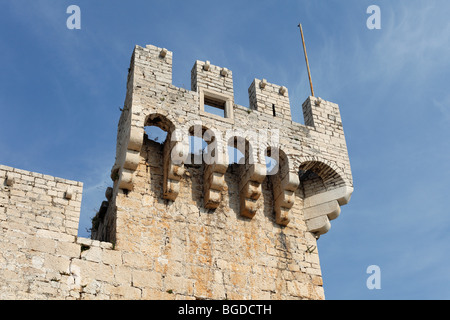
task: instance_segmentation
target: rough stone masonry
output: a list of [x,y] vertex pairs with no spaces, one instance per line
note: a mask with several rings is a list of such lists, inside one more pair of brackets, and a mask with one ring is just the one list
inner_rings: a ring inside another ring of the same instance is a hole
[[[340,207],[349,201],[353,188],[352,178],[340,113],[337,105],[316,97],[308,97],[302,105],[305,125],[292,122],[287,87],[273,84],[264,79],[254,79],[249,88],[249,109],[234,103],[233,79],[231,70],[213,65],[208,61],[196,61],[191,72],[191,90],[175,87],[172,83],[172,51],[149,45],[144,48],[135,46],[127,78],[127,94],[118,126],[116,159],[111,172],[113,187],[106,190],[105,199],[93,220],[92,239],[77,237],[77,232],[82,194],[82,183],[0,165],[0,299],[325,299],[316,240],[330,229],[330,222],[340,214]],[[150,139],[145,132],[147,126],[156,126],[168,133],[163,143]],[[190,135],[202,138],[206,145],[203,154],[192,154]],[[229,153],[232,148],[238,149],[242,157],[237,163],[230,161]],[[209,112],[211,107],[221,111],[223,117]],[[272,159],[277,166],[267,166],[267,159]]]

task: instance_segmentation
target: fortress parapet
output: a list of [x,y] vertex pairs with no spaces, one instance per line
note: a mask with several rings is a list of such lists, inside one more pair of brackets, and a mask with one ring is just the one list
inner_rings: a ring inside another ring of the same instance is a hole
[[[158,126],[168,134],[162,153],[163,171],[163,189],[162,198],[176,202],[183,182],[184,163],[189,162],[189,137],[195,130],[203,139],[208,134],[207,160],[203,166],[203,208],[215,209],[220,206],[226,186],[224,177],[229,165],[229,147],[236,147],[244,156],[238,169],[240,214],[251,219],[258,210],[258,200],[261,193],[261,184],[267,176],[273,187],[273,207],[276,223],[286,226],[290,220],[289,210],[295,205],[306,210],[303,215],[308,231],[318,235],[325,233],[330,227],[329,221],[337,217],[340,211],[340,205],[346,204],[353,190],[352,179],[340,113],[338,105],[315,97],[308,97],[302,106],[306,125],[292,122],[288,91],[286,87],[270,83],[265,79],[254,79],[249,88],[249,109],[235,104],[232,71],[226,68],[213,65],[209,62],[196,61],[191,72],[191,91],[172,86],[172,53],[166,49],[148,45],[144,48],[135,46],[128,77],[128,90],[123,113],[119,124],[116,162],[112,171],[112,177],[115,182],[115,194],[121,194],[122,190],[133,191],[139,180],[138,164],[145,161],[141,151],[144,145],[144,130],[146,126]],[[276,170],[267,171],[266,160],[268,155],[275,158]],[[105,223],[102,235],[108,238],[113,237],[114,224],[111,220],[110,232]],[[206,105],[221,111],[222,116],[206,111]],[[315,201],[307,201],[313,196]]]

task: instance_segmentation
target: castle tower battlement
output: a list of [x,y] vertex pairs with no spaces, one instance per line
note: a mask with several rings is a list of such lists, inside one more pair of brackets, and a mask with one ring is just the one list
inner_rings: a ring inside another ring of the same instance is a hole
[[[300,184],[299,171],[314,171],[324,166],[330,169],[326,172],[321,171],[322,188],[311,187],[317,194],[339,188],[343,198],[349,198],[352,191],[352,179],[338,105],[311,96],[302,104],[305,120],[305,125],[291,121],[289,97],[287,88],[256,79],[252,83],[249,89],[250,109],[234,104],[232,73],[229,69],[213,65],[209,62],[196,61],[191,72],[191,92],[171,85],[172,52],[165,49],[147,45],[145,49],[136,45],[130,68],[127,98],[119,127],[116,162],[112,171],[112,177],[118,181],[116,189],[133,190],[136,170],[141,159],[140,154],[144,139],[144,126],[155,125],[168,132],[169,137],[164,145],[164,187],[163,198],[174,201],[178,194],[184,171],[183,164],[187,159],[189,152],[188,137],[194,126],[200,126],[215,138],[214,146],[209,145],[215,154],[214,163],[205,164],[204,191],[204,207],[210,209],[218,208],[225,185],[223,177],[228,166],[228,147],[233,136],[248,144],[249,150],[239,150],[247,157],[241,172],[241,215],[251,217],[256,213],[256,201],[260,192],[260,185],[267,175],[265,157],[269,150],[278,155],[282,151],[285,158],[281,163],[287,168],[282,168],[283,176],[271,177],[278,181],[275,210],[279,224],[288,225],[288,211],[295,201],[293,194]],[[328,231],[330,215],[322,214],[309,221],[310,231],[319,234]],[[224,110],[223,118],[205,111],[205,103]],[[306,178],[311,175],[303,175],[302,188],[310,189]],[[259,132],[248,130],[257,127]]]
[[[112,170],[114,186],[107,211],[98,223],[93,235],[96,239],[114,242],[118,247],[139,250],[146,246],[153,246],[156,239],[153,227],[142,227],[153,220],[168,225],[163,233],[174,235],[175,229],[186,235],[177,249],[174,244],[164,256],[169,258],[175,249],[190,253],[192,243],[185,238],[198,237],[204,239],[209,263],[215,263],[225,255],[229,257],[228,263],[237,258],[245,265],[258,264],[269,257],[266,250],[277,252],[276,237],[285,237],[291,249],[299,246],[291,241],[314,247],[316,239],[330,229],[330,221],[338,217],[341,206],[349,201],[353,188],[351,172],[338,105],[316,97],[308,97],[302,106],[306,125],[292,122],[288,88],[264,80],[254,79],[249,88],[249,108],[235,104],[232,71],[227,68],[216,66],[207,61],[196,61],[191,71],[191,90],[176,87],[171,82],[172,51],[149,45],[135,47],[129,71],[125,104],[118,128],[116,161]],[[189,137],[193,135],[200,137],[207,143],[199,162],[193,164]],[[156,126],[167,132],[167,138],[161,145],[150,140],[145,133],[146,126]],[[177,257],[184,263],[192,261],[203,266],[205,274],[214,274],[213,268],[203,265],[197,251],[190,256]],[[225,250],[222,246],[228,246],[231,237],[243,245],[253,248],[246,255],[237,249]],[[239,163],[230,163],[229,150],[233,147],[240,151],[242,157]],[[206,109],[205,105],[223,111],[221,116]],[[268,241],[264,250],[254,243],[264,240]],[[276,162],[275,168],[267,165],[267,156]],[[193,223],[197,227],[196,231],[183,232]],[[208,297],[223,297],[212,290]],[[279,235],[272,239],[267,238],[268,233]]]

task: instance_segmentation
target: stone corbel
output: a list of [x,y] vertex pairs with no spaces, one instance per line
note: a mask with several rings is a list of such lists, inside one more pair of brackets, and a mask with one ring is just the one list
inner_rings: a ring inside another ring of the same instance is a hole
[[[180,186],[180,181],[184,173],[184,165],[182,160],[184,153],[184,147],[182,142],[172,141],[166,141],[164,145],[163,156],[163,198],[169,200],[174,201],[179,194]],[[174,161],[174,157],[176,157],[179,161]]]
[[120,177],[121,175],[119,187],[120,189],[131,190],[133,189],[133,176],[134,170],[122,169],[121,172]]
[[228,166],[225,164],[216,163],[209,165],[205,165],[204,176],[204,207],[207,209],[216,209],[219,205],[222,199],[222,191],[225,187],[225,178],[224,176]]
[[290,210],[294,204],[295,200],[295,192],[298,187],[300,183],[299,178],[297,173],[287,172],[287,173],[282,179],[279,174],[272,176],[272,181],[274,193],[274,208],[276,215],[276,223],[281,225],[286,226],[290,221],[288,214]]
[[227,149],[222,146],[219,140],[214,139],[208,146],[208,151],[204,158],[205,162],[204,175],[204,207],[207,209],[216,209],[219,205],[222,199],[222,191],[226,188],[225,176],[228,166],[228,158]]
[[308,197],[304,199],[304,205],[303,212],[307,228],[307,230],[319,236],[329,231],[331,227],[330,221],[337,218],[340,213],[340,206],[344,205],[348,203],[354,188],[347,186],[338,188]]
[[245,217],[252,218],[256,213],[257,209],[256,202],[262,194],[262,189],[261,184],[266,176],[266,168],[265,164],[259,164],[258,163],[249,165],[248,169],[242,175],[239,187],[240,192],[240,214]]
[[119,188],[129,190],[133,190],[133,174],[137,167],[140,161],[140,152],[142,147],[143,141],[143,136],[144,132],[143,128],[135,127],[130,127],[130,135],[125,153],[124,161],[121,170],[119,168],[113,168],[112,172],[112,176],[113,180],[115,179],[114,175],[118,175],[120,170],[120,181]]

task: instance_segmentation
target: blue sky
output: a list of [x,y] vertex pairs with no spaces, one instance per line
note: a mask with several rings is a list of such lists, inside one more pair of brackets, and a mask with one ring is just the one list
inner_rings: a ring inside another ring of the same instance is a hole
[[[301,104],[309,94],[309,87],[297,23],[303,23],[315,94],[340,106],[356,191],[338,219],[333,221],[331,230],[318,240],[326,299],[450,299],[450,217],[447,205],[450,189],[450,26],[448,1],[381,1],[347,0],[311,1],[96,1],[10,0],[0,2],[0,164],[85,182],[79,235],[87,237],[91,218],[103,200],[106,187],[112,185],[108,175],[114,162],[117,124],[124,101],[127,70],[134,45],[152,44],[173,51],[173,84],[190,89],[190,71],[196,59],[233,70],[235,102],[248,107],[247,90],[254,78],[265,78],[270,82],[286,86],[289,90],[293,120],[302,123]],[[66,29],[66,7],[76,3],[81,9],[81,30]],[[381,8],[381,30],[370,30],[366,27],[367,7],[374,4]],[[381,289],[369,290],[366,286],[368,265],[379,265],[381,272]]]

